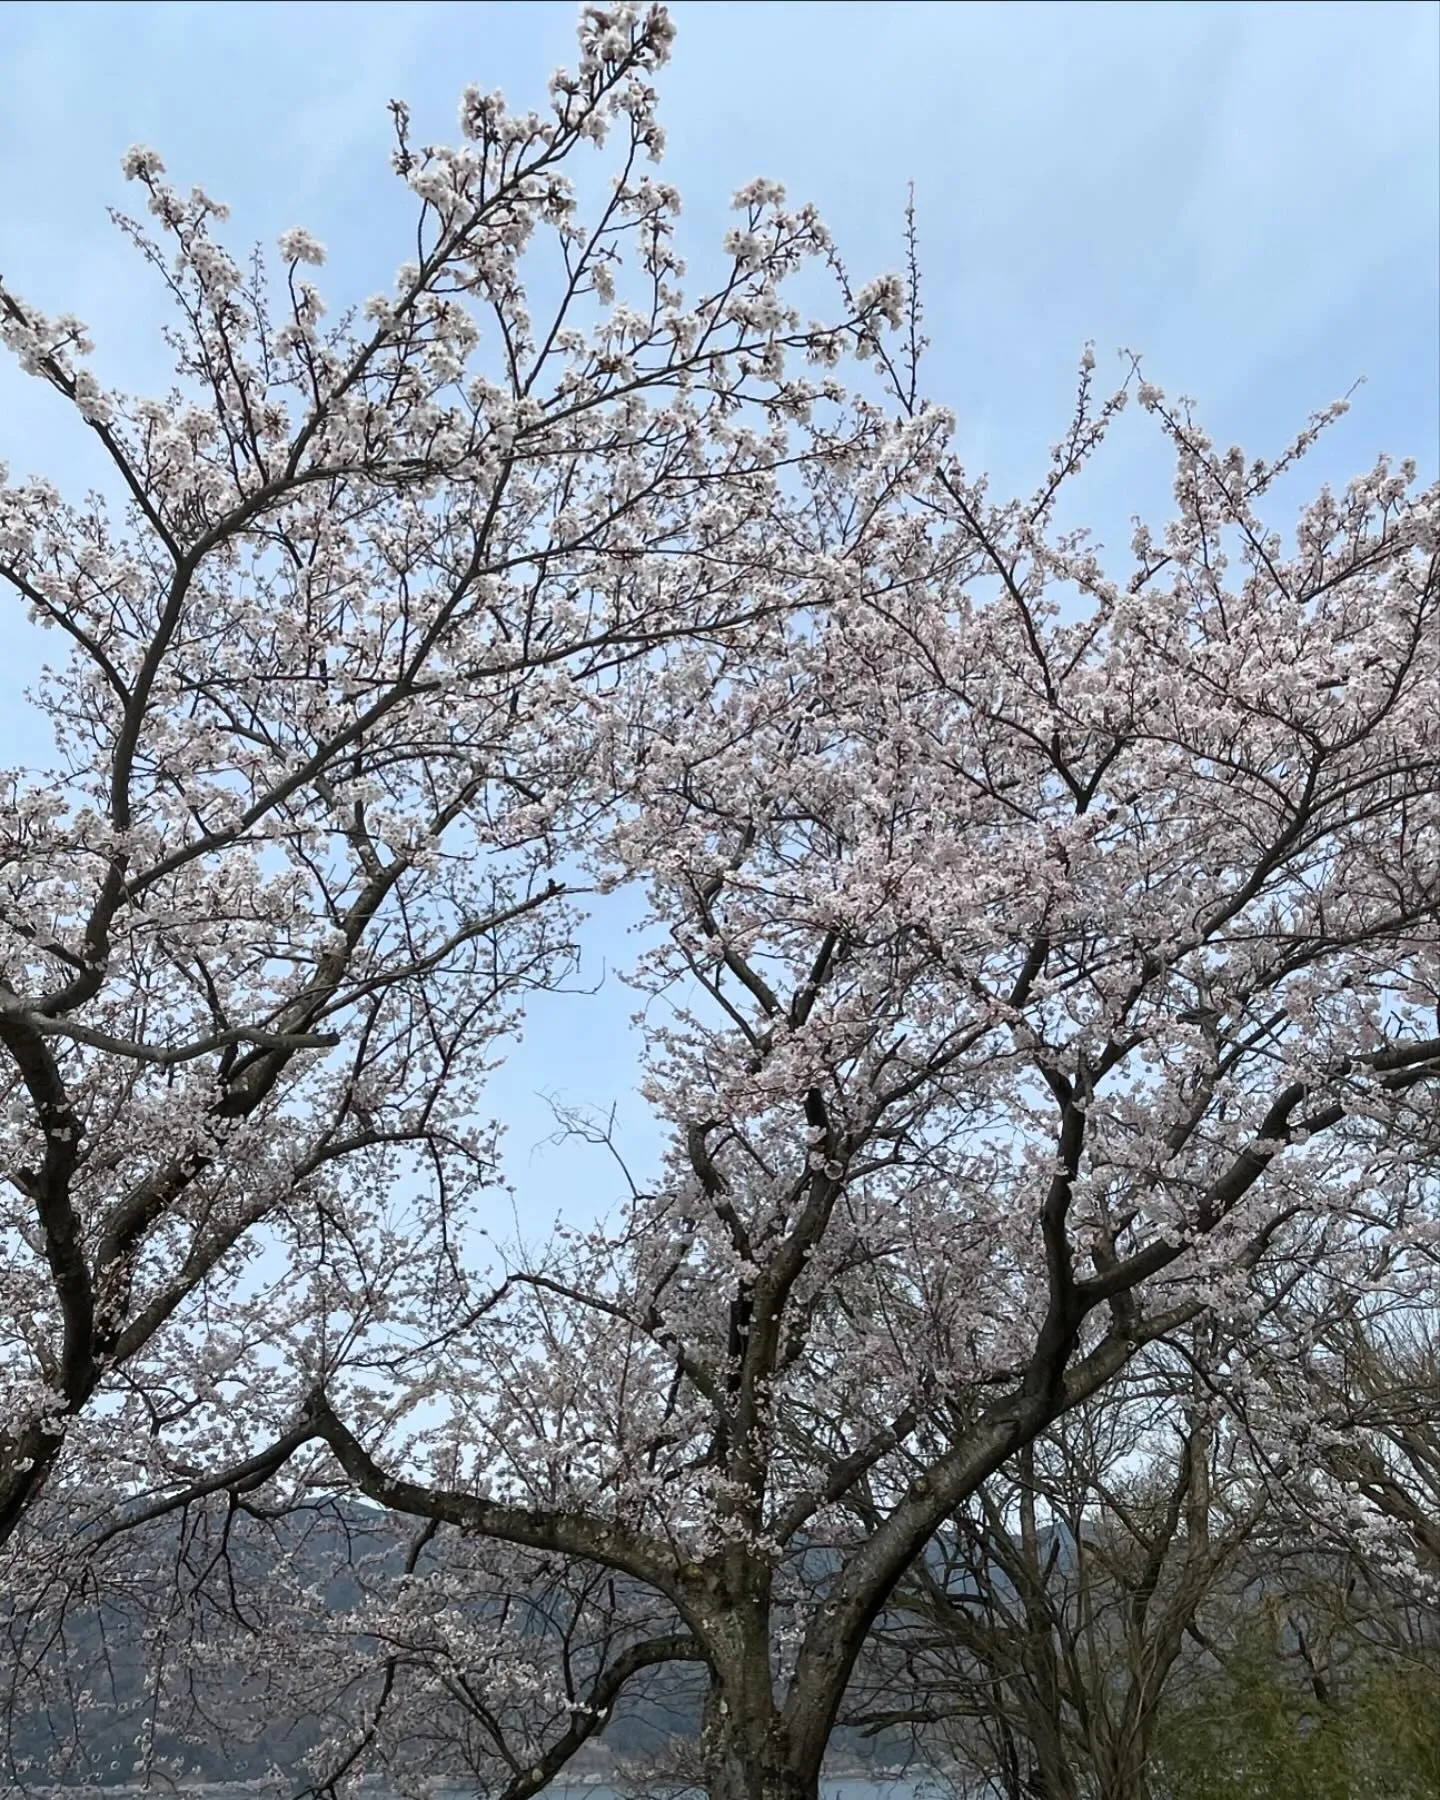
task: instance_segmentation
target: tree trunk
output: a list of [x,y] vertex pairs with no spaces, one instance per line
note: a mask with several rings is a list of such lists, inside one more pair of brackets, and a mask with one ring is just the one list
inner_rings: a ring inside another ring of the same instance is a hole
[[762,1690],[753,1669],[735,1671],[729,1681],[714,1676],[706,1704],[702,1733],[702,1755],[709,1800],[819,1800],[820,1766],[810,1767],[789,1741],[774,1703],[767,1656]]
[[47,1432],[33,1425],[26,1428],[15,1438],[0,1435],[0,1547],[8,1542],[43,1486],[64,1444],[63,1432]]
[[1037,1800],[1079,1800],[1080,1791],[1068,1758],[1049,1741],[1038,1742],[1032,1741],[1036,1756],[1029,1779],[1029,1793]]
[[1053,1659],[1027,1659],[1028,1682],[1015,1693],[1022,1734],[1031,1754],[1027,1793],[1035,1800],[1080,1800],[1080,1786],[1062,1733],[1058,1684],[1054,1679]]
[[1147,1760],[1144,1749],[1127,1740],[1118,1746],[1100,1769],[1099,1800],[1150,1800],[1150,1789],[1146,1768]]

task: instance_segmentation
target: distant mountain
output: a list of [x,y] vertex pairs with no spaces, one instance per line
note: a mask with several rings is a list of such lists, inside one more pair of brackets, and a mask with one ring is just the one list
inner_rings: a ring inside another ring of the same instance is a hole
[[[138,1780],[146,1756],[190,1785],[256,1780],[276,1769],[303,1784],[303,1760],[327,1734],[324,1722],[274,1711],[265,1700],[248,1709],[241,1694],[232,1693],[229,1710],[238,1725],[233,1742],[218,1743],[214,1731],[162,1729],[151,1718],[148,1673],[157,1614],[107,1601],[71,1607],[39,1673],[19,1685],[0,1755],[0,1794],[7,1780],[119,1789]],[[358,1608],[364,1593],[349,1562],[357,1538],[377,1571],[399,1573],[415,1522],[353,1502],[268,1523],[264,1535],[251,1531],[229,1552],[239,1560],[238,1587],[267,1581],[283,1564],[302,1589],[314,1588],[335,1615]],[[694,1664],[650,1670],[627,1687],[603,1732],[575,1761],[574,1773],[603,1777],[619,1761],[646,1759],[698,1735],[704,1680]],[[138,1534],[124,1541],[130,1590],[163,1598],[173,1582],[174,1538]],[[859,1771],[901,1760],[901,1740],[841,1731],[834,1740],[837,1758]],[[15,1641],[23,1626],[0,1607],[0,1626],[12,1641],[4,1654],[14,1667],[36,1647]],[[804,1554],[809,1572],[822,1582],[834,1565],[833,1553],[817,1549]],[[225,1612],[217,1605],[210,1625],[214,1644],[224,1626]],[[217,1567],[209,1576],[223,1588],[227,1572]]]

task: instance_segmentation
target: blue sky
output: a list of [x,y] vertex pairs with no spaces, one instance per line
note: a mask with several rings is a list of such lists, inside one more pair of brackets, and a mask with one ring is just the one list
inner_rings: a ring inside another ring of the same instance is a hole
[[[904,4],[680,0],[675,60],[661,80],[670,177],[685,194],[689,251],[718,241],[732,190],[759,173],[818,203],[856,272],[896,267],[907,182],[916,183],[931,340],[930,391],[957,411],[966,457],[993,470],[998,488],[1026,486],[1065,417],[1078,352],[1093,337],[1104,373],[1118,347],[1142,350],[1151,379],[1196,396],[1213,434],[1269,456],[1309,412],[1366,378],[1351,414],[1318,455],[1304,486],[1354,473],[1384,447],[1436,470],[1440,339],[1440,7],[1430,4]],[[0,273],[47,310],[73,309],[93,327],[103,373],[129,386],[163,383],[155,291],[108,224],[104,207],[129,200],[117,164],[128,144],[152,144],[181,183],[199,182],[233,206],[232,241],[241,245],[303,223],[328,245],[327,294],[362,296],[386,285],[403,254],[404,204],[387,167],[390,97],[411,102],[418,138],[454,137],[455,100],[469,81],[533,105],[573,43],[569,0],[516,4],[10,3],[0,8]],[[624,1096],[629,1074],[615,1041],[631,1001],[554,1001],[495,1089],[495,1108],[513,1119],[514,1168],[538,1206],[588,1212],[613,1185],[603,1164],[574,1152],[529,1154],[548,1126],[537,1088],[600,1105]],[[92,473],[49,395],[0,366],[0,459],[70,485]],[[1092,504],[1107,525],[1163,505],[1167,473],[1143,433],[1128,433],[1097,479]],[[0,609],[0,765],[29,755],[20,691],[31,652],[22,628]],[[608,931],[600,952],[623,962],[625,941]]]

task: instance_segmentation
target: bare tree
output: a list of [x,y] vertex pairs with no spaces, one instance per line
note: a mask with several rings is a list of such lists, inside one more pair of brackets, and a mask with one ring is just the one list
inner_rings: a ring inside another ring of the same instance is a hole
[[[1250,1549],[1268,1502],[1233,1430],[1220,1428],[1189,1364],[1151,1355],[1127,1380],[1056,1423],[979,1492],[918,1560],[878,1622],[847,1701],[845,1719],[870,1731],[911,1727],[920,1754],[998,1781],[1009,1800],[1149,1800],[1154,1731],[1185,1653],[1227,1638]],[[1213,1353],[1213,1326],[1186,1334]]]

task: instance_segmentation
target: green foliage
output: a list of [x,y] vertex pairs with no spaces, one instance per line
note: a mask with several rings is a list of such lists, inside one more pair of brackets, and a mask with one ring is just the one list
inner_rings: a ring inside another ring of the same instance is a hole
[[1274,1629],[1252,1629],[1225,1668],[1199,1683],[1165,1711],[1158,1727],[1152,1785],[1155,1800],[1435,1800],[1440,1794],[1440,1656],[1427,1663],[1380,1661],[1353,1653],[1314,1679],[1301,1658],[1288,1650]]

